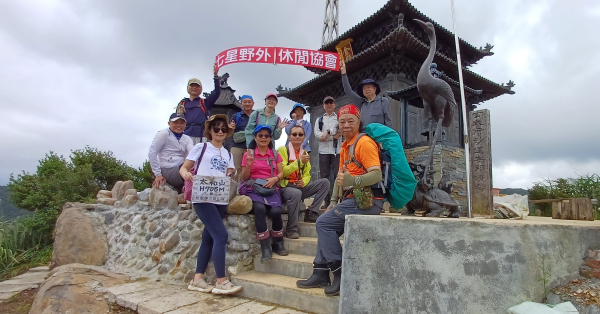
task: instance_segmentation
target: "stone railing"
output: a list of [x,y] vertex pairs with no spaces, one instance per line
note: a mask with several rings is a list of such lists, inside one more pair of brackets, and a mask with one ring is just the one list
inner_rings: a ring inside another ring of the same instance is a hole
[[[100,191],[97,196],[98,204],[87,207],[85,214],[101,222],[105,231],[107,244],[106,265],[116,270],[128,272],[138,276],[155,278],[159,277],[168,280],[190,280],[195,272],[196,258],[201,241],[204,226],[193,210],[191,204],[168,187],[148,189],[137,193],[131,181],[117,183],[112,191]],[[254,224],[254,215],[227,215],[224,222],[229,235],[226,254],[226,266],[227,276],[233,276],[241,272],[253,269],[253,259],[260,251],[260,246],[256,238],[256,230]],[[211,262],[207,271],[209,278],[215,276],[214,268]],[[287,214],[282,218],[287,221]]]

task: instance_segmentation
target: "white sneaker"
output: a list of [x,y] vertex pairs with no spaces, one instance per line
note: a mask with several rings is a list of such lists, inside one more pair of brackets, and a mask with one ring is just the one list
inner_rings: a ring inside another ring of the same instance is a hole
[[212,293],[214,294],[221,295],[228,295],[236,293],[242,290],[244,288],[241,286],[235,286],[228,280],[223,281],[225,282],[220,283],[216,283],[214,289],[212,289]]
[[192,280],[188,286],[188,290],[198,291],[200,292],[209,293],[213,291],[214,287],[206,282],[204,279],[197,280],[199,281]]

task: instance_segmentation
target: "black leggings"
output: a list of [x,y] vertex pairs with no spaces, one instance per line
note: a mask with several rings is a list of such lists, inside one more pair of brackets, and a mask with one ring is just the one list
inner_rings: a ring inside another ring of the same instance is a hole
[[249,213],[255,215],[255,224],[257,233],[262,233],[268,230],[266,218],[267,214],[272,220],[272,227],[274,231],[283,231],[283,222],[281,217],[282,211],[281,207],[277,206],[273,207],[257,201],[252,201],[253,205],[252,209]]

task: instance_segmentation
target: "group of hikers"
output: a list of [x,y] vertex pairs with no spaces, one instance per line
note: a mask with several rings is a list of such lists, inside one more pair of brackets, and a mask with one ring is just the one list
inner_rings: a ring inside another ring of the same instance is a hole
[[[387,98],[379,96],[380,87],[374,80],[366,79],[353,91],[346,75],[345,63],[341,60],[340,69],[344,89],[351,103],[343,106],[336,112],[335,98],[328,96],[323,99],[324,114],[316,119],[314,128],[305,118],[306,110],[302,104],[294,104],[288,120],[277,115],[278,96],[274,94],[265,95],[265,108],[254,110],[254,98],[248,94],[241,97],[242,111],[231,116],[210,113],[220,93],[220,81],[216,64],[214,68],[214,89],[206,99],[201,98],[202,84],[196,77],[189,80],[187,86],[189,97],[182,100],[168,120],[169,127],[157,133],[149,150],[150,163],[155,177],[153,188],[167,184],[180,193],[188,181],[193,183],[194,175],[225,177],[240,183],[239,193],[248,196],[252,201],[252,210],[248,213],[255,215],[256,236],[261,246],[261,262],[266,263],[272,259],[272,254],[287,255],[283,238],[299,239],[298,224],[301,203],[308,198],[314,199],[306,211],[303,221],[315,223],[318,235],[318,250],[313,264],[314,270],[310,279],[296,281],[299,288],[323,287],[327,295],[339,295],[342,266],[342,248],[339,238],[344,232],[345,216],[351,214],[379,215],[382,211],[384,192],[375,185],[383,180],[378,143],[368,136],[358,136],[366,124],[377,123],[391,127],[390,104]],[[227,202],[193,202],[193,206],[196,214],[205,225],[197,258],[196,272],[187,289],[216,294],[234,294],[243,288],[234,285],[226,278],[225,257],[228,234],[223,222],[227,208]],[[309,138],[313,132],[318,144],[320,178],[311,178],[311,171]],[[358,205],[352,192],[361,187],[372,187],[372,202],[366,207]],[[205,281],[203,276],[212,257],[217,279],[214,285]],[[288,137],[286,144],[276,150],[274,141],[279,139],[285,130]],[[285,231],[282,218],[282,203],[287,205],[288,219]],[[224,140],[233,135],[233,143],[229,151],[224,146]],[[267,217],[272,218],[271,230],[268,230]],[[333,283],[329,280],[333,272]]]

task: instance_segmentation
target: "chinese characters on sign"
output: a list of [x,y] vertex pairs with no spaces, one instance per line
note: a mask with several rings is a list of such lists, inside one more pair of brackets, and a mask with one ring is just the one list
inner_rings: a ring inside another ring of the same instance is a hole
[[227,177],[219,177],[195,175],[192,190],[192,202],[226,203],[229,201],[230,179]]
[[335,47],[339,54],[341,59],[346,62],[353,57],[353,53],[351,45],[353,39],[349,39],[343,40]]
[[298,65],[319,68],[336,71],[339,71],[339,54],[330,52],[291,48],[275,47],[258,47],[250,46],[248,47],[239,47],[226,50],[217,55],[216,62],[218,68],[233,63],[243,62],[264,63],[283,64]]

